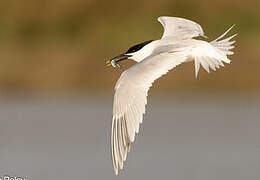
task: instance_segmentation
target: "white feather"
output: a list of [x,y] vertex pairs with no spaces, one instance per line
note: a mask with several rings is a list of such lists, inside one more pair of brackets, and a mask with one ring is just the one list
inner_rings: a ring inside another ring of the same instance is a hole
[[197,41],[197,42],[192,50],[191,55],[195,60],[195,76],[197,77],[200,64],[201,64],[204,69],[209,73],[211,69],[215,71],[217,70],[215,69],[220,67],[218,66],[224,66],[223,62],[228,63],[228,65],[231,61],[227,58],[227,55],[230,55],[234,53],[231,51],[229,51],[235,47],[231,45],[236,42],[234,41],[230,41],[230,40],[237,35],[235,34],[225,39],[221,40],[220,39],[224,37],[231,29],[233,26],[230,28],[224,33],[221,36],[209,43],[208,43],[204,41]]
[[173,17],[162,16],[158,18],[158,20],[162,25],[164,29],[164,33],[163,34],[162,39],[169,38],[173,38],[182,39],[196,37],[202,35],[204,35],[204,33],[200,25],[197,23],[190,20],[184,19],[185,18]]

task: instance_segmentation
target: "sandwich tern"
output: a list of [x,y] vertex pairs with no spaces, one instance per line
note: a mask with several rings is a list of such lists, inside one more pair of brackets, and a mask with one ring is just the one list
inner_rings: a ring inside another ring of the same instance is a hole
[[142,122],[145,111],[145,106],[147,103],[147,94],[149,89],[154,81],[181,63],[194,61],[195,67],[195,76],[197,77],[199,71],[200,65],[209,73],[211,68],[214,71],[221,66],[224,66],[223,62],[228,63],[232,62],[226,56],[234,54],[231,50],[235,41],[230,40],[238,34],[235,34],[227,38],[223,39],[227,33],[231,30],[233,26],[216,39],[210,42],[194,39],[192,38],[201,36],[207,38],[204,34],[202,27],[195,22],[183,18],[162,16],[157,19],[162,25],[164,29],[163,36],[158,40],[152,40],[141,43],[130,48],[124,53],[113,58],[107,61],[107,66],[120,67],[119,62],[124,60],[131,59],[138,62],[122,73],[115,86],[115,91],[113,109],[111,137],[111,146],[113,166],[116,176],[118,173],[118,168],[123,169],[123,164],[130,149],[130,146],[139,130],[139,126]]

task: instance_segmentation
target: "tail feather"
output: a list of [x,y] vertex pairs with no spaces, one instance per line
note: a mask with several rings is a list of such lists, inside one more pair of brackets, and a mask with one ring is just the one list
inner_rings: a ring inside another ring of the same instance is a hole
[[226,55],[231,55],[234,53],[231,51],[229,51],[235,47],[233,46],[232,45],[236,42],[234,41],[229,41],[232,39],[236,36],[238,35],[236,34],[235,34],[227,38],[223,39],[221,39],[225,37],[225,35],[236,25],[231,26],[226,32],[225,32],[220,36],[214,40],[210,42],[211,45],[219,50]]
[[[223,34],[214,40],[212,42],[216,41],[215,42],[223,38],[223,37],[225,37],[226,34],[236,25],[232,25],[227,31],[223,33]],[[226,41],[229,41],[230,39],[232,39],[232,35],[231,38],[229,39],[229,40]],[[233,35],[234,36],[237,34]],[[228,39],[228,38],[227,38]]]
[[214,40],[209,43],[210,47],[205,48],[207,49],[206,51],[204,50],[203,54],[196,55],[195,58],[195,76],[197,77],[200,65],[209,73],[211,68],[214,71],[221,66],[224,66],[223,62],[228,63],[228,65],[231,61],[226,57],[229,55],[235,54],[231,51],[234,48],[233,43],[234,45],[235,41],[230,41],[238,34],[235,34],[227,38],[223,39],[228,32],[234,27],[234,25],[231,27],[225,32],[220,36]]

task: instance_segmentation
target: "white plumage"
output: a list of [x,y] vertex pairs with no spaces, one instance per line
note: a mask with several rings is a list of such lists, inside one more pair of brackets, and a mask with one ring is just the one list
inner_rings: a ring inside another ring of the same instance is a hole
[[123,169],[123,162],[126,160],[127,152],[129,152],[131,143],[134,141],[135,135],[139,130],[139,126],[142,122],[145,111],[145,106],[147,103],[147,94],[149,89],[154,81],[178,65],[184,62],[188,62],[194,60],[195,64],[195,74],[197,78],[200,65],[209,73],[210,69],[215,70],[221,66],[224,66],[223,62],[230,63],[230,60],[226,57],[233,54],[231,50],[234,46],[231,45],[236,41],[230,41],[236,34],[228,38],[221,40],[231,29],[233,26],[230,28],[222,35],[213,41],[208,42],[191,38],[205,35],[200,25],[192,21],[181,18],[171,17],[159,17],[158,20],[164,27],[164,32],[162,39],[154,41],[146,45],[136,52],[127,53],[134,60],[138,62],[134,65],[122,73],[116,84],[115,89],[111,137],[112,160],[115,173],[118,174],[118,168]]

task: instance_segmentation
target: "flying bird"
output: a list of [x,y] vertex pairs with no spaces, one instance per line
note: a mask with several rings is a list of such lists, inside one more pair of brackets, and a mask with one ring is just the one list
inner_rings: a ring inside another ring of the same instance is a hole
[[124,161],[126,160],[127,154],[130,150],[130,146],[139,130],[139,126],[142,122],[145,111],[145,106],[147,103],[147,93],[153,82],[181,63],[194,61],[195,67],[195,76],[197,77],[199,71],[200,65],[209,73],[211,69],[216,71],[219,67],[231,62],[227,56],[233,54],[232,50],[235,42],[230,40],[238,34],[235,34],[227,38],[223,39],[233,26],[220,36],[214,40],[210,42],[194,39],[193,38],[201,36],[202,37],[207,38],[204,34],[202,27],[197,23],[183,18],[162,16],[157,19],[162,25],[164,29],[164,32],[160,40],[150,40],[136,45],[130,48],[124,53],[113,58],[107,61],[107,66],[120,67],[119,62],[124,60],[131,59],[138,62],[122,73],[115,86],[115,91],[113,107],[112,127],[111,134],[111,148],[113,165],[116,176],[118,173],[118,168],[122,169]]

